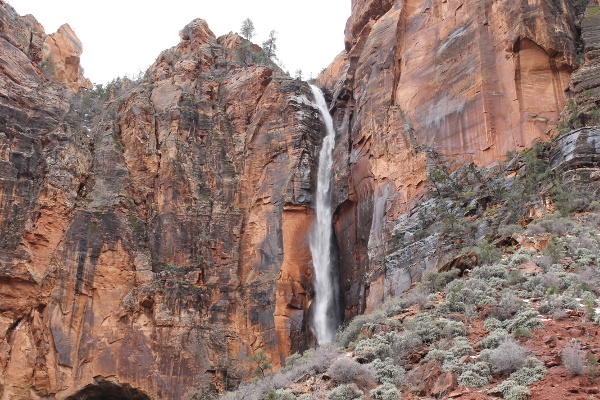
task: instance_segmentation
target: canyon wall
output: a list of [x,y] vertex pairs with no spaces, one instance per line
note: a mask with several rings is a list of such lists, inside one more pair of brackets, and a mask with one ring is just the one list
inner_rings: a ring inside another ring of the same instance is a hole
[[[319,78],[318,83],[329,90],[338,131],[335,168],[335,224],[341,255],[342,290],[346,293],[346,317],[356,315],[381,303],[386,297],[407,289],[426,269],[448,260],[434,237],[426,238],[410,249],[396,250],[391,236],[416,220],[420,201],[425,192],[429,155],[434,153],[453,161],[489,165],[502,159],[507,152],[524,150],[537,140],[548,140],[558,134],[560,114],[566,104],[572,74],[581,62],[581,33],[594,38],[593,15],[584,20],[585,2],[557,1],[426,0],[353,0],[351,16],[346,25],[345,50]],[[593,1],[587,9],[597,10]]]
[[[78,62],[83,47],[67,24],[49,36],[32,16],[21,17],[0,1],[0,394],[3,399],[118,397],[180,399],[232,388],[254,367],[249,358],[263,349],[276,368],[289,353],[312,346],[309,315],[313,295],[310,253],[306,238],[311,226],[317,155],[323,128],[307,85],[284,74],[257,47],[234,33],[216,38],[204,20],[196,19],[181,30],[179,45],[162,52],[141,81],[121,80],[91,91]],[[368,310],[401,291],[448,256],[434,234],[406,248],[396,248],[393,235],[417,225],[432,155],[489,166],[511,152],[558,135],[560,114],[575,125],[592,122],[598,106],[598,6],[566,1],[354,0],[346,29],[345,49],[316,82],[326,89],[337,128],[334,168],[334,221],[346,318]],[[564,116],[567,99],[585,112]]]
[[[307,318],[312,297],[310,255],[306,238],[312,219],[315,161],[323,127],[307,84],[284,75],[259,49],[234,33],[217,39],[202,19],[194,20],[180,32],[181,43],[162,53],[141,82],[122,81],[90,92],[78,73],[81,45],[67,25],[48,37],[32,17],[19,17],[6,3],[0,3],[0,133],[0,210],[0,396],[5,399],[54,398],[86,398],[98,392],[100,396],[126,389],[142,398],[179,399],[198,393],[230,389],[249,375],[251,355],[263,349],[276,368],[289,353],[307,347],[312,339]],[[91,107],[105,98],[107,102],[95,109]],[[48,59],[55,69],[47,73]]]

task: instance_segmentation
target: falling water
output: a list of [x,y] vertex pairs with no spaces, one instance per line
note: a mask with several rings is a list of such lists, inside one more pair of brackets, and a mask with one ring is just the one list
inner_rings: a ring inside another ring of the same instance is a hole
[[317,338],[318,344],[332,342],[335,331],[340,323],[336,307],[338,287],[337,274],[333,267],[332,258],[332,238],[333,234],[331,200],[331,174],[333,159],[333,150],[335,142],[335,133],[332,119],[323,95],[316,86],[310,85],[315,99],[314,104],[322,116],[326,128],[326,132],[319,155],[316,202],[316,219],[310,239],[310,247],[315,274],[315,305],[313,315],[312,329]]

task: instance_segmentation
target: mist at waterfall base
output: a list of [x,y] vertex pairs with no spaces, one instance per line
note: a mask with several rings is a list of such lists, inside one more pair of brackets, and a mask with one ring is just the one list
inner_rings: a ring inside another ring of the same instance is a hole
[[335,143],[335,132],[332,119],[322,92],[316,86],[310,85],[314,98],[314,105],[319,111],[323,120],[326,130],[319,154],[315,209],[316,215],[310,236],[310,246],[315,276],[314,282],[315,292],[315,297],[312,318],[311,328],[319,344],[329,343],[333,341],[335,333],[341,322],[339,302],[339,277],[337,266],[333,259],[333,239],[334,235],[332,222],[331,189],[333,157],[333,151]]

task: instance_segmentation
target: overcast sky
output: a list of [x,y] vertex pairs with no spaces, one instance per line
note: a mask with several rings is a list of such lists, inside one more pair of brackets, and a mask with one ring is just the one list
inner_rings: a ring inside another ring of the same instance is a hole
[[350,14],[351,0],[306,0],[293,2],[282,0],[171,0],[162,1],[116,0],[90,1],[80,0],[7,0],[20,15],[33,14],[44,27],[47,34],[55,32],[60,25],[68,22],[83,43],[82,65],[85,70],[85,75],[95,83],[105,83],[119,76],[134,75],[151,65],[162,50],[172,47],[179,42],[178,31],[195,18],[204,18],[217,37],[230,32],[239,32],[242,21],[249,17],[254,23],[256,34],[252,41],[260,45],[267,37],[271,30],[277,31],[278,56],[292,76],[297,69],[302,69],[304,79],[315,76],[333,60],[344,47],[344,31],[345,23]]

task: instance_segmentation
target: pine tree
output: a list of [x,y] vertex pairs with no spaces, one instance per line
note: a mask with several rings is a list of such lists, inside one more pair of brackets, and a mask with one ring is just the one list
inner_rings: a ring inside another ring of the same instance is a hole
[[241,32],[242,37],[243,37],[248,40],[251,40],[255,33],[255,30],[254,25],[250,18],[246,18],[242,23],[240,32]]
[[276,41],[277,40],[276,36],[277,32],[273,30],[271,30],[268,38],[262,45],[263,50],[265,53],[269,58],[276,58],[276,52],[277,48]]
[[260,350],[252,356],[250,357],[250,361],[256,362],[257,366],[253,372],[251,377],[260,377],[264,379],[266,375],[266,372],[272,370],[272,365],[270,364],[270,360],[264,350]]

